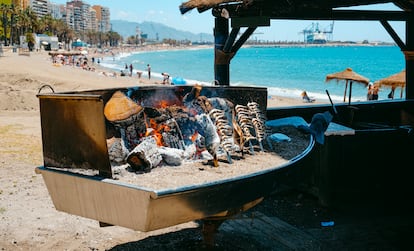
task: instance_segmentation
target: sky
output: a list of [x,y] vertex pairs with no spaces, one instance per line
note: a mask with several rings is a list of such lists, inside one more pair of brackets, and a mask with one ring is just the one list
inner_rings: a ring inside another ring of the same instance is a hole
[[[183,15],[179,12],[179,6],[184,0],[89,0],[84,0],[87,4],[104,6],[110,8],[111,20],[123,20],[141,23],[145,21],[162,23],[168,26],[181,30],[196,33],[204,32],[212,34],[214,26],[214,18],[211,14],[211,9],[200,14],[196,9]],[[378,21],[334,21],[333,26],[332,40],[338,41],[364,41],[362,40],[374,41],[393,42],[393,40]],[[314,24],[318,24],[321,30],[328,30],[333,21],[324,21],[300,20],[296,21],[282,20],[271,20],[271,27],[259,27],[252,36],[253,39],[261,40],[280,41],[303,41],[304,37],[300,32]],[[405,41],[405,22],[390,22],[391,25],[403,41]],[[367,8],[362,6],[353,8],[356,9],[395,10],[399,10],[399,8],[392,4],[381,4]],[[67,0],[51,0],[52,3],[65,4]]]

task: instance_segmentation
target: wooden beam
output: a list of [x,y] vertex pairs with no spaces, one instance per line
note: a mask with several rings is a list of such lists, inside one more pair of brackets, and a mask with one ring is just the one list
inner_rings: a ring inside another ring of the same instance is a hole
[[[356,20],[354,21],[363,20],[370,20],[404,21],[408,20],[411,12],[399,11],[386,11],[364,10],[336,10],[316,8],[295,10],[291,11],[282,11],[276,7],[267,9],[252,8],[252,9],[237,8],[237,5],[233,6],[229,5],[225,7],[228,12],[231,19],[235,18],[247,18],[252,19],[256,18],[261,19],[265,18],[272,19],[302,20]],[[218,17],[221,15],[221,11],[224,7],[220,6],[212,9],[212,15]]]
[[252,27],[254,28],[249,28],[246,30],[235,44],[232,49],[232,52],[235,53],[236,53],[247,40],[250,36],[256,29],[256,27]]
[[393,39],[398,46],[399,46],[402,51],[406,50],[406,46],[403,41],[402,41],[398,35],[394,30],[390,24],[385,20],[380,20],[380,21],[383,26]]
[[251,27],[266,26],[264,27],[270,26],[270,20],[272,20],[268,17],[262,16],[258,17],[236,17],[231,19],[231,25],[233,28],[240,27]]
[[221,17],[216,17],[215,20],[214,36],[215,38],[215,58],[214,65],[215,83],[219,85],[229,85],[230,80],[229,71],[229,62],[228,55],[223,52],[224,47],[229,36],[229,23],[228,19]]
[[404,51],[406,62],[406,85],[405,89],[406,95],[406,99],[414,99],[414,15],[412,15],[412,16],[406,23],[406,46],[407,50],[405,51]]
[[240,30],[240,28],[233,28],[230,34],[230,35],[227,39],[223,49],[224,52],[227,53],[231,52],[231,49],[238,34]]

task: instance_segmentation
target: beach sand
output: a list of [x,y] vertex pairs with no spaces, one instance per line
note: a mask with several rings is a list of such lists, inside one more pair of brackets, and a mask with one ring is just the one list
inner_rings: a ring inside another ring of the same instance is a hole
[[[35,167],[43,165],[40,123],[39,104],[36,95],[42,85],[49,84],[56,92],[69,91],[74,91],[142,85],[157,85],[161,83],[161,79],[148,80],[144,78],[132,77],[108,77],[98,72],[106,70],[98,68],[93,72],[70,66],[54,66],[47,52],[35,52],[28,56],[20,55],[6,50],[0,58],[0,143],[1,147],[0,176],[0,244],[1,250],[108,250],[119,244],[139,241],[150,236],[177,231],[181,229],[193,228],[197,225],[192,222],[148,233],[144,233],[120,227],[100,228],[97,221],[71,215],[55,210],[41,175],[34,174]],[[268,107],[299,105],[304,105],[302,98],[292,99],[281,97],[270,97]],[[43,89],[43,93],[51,90]]]

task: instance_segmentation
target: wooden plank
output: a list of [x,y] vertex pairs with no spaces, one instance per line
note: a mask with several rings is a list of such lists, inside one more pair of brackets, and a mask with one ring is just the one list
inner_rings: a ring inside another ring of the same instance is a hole
[[219,229],[220,231],[233,232],[240,232],[248,235],[259,242],[263,242],[263,240],[279,247],[282,249],[286,248],[290,250],[312,250],[317,249],[320,245],[317,239],[295,227],[283,221],[276,217],[269,217],[259,212],[255,212],[253,217],[239,218],[225,221]]

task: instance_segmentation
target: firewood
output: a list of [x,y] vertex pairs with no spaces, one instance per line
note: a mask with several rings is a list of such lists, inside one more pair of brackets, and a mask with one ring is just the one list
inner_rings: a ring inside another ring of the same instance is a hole
[[154,137],[150,136],[151,137],[147,137],[130,152],[127,157],[127,163],[135,170],[139,171],[150,172],[152,168],[154,168],[158,166],[162,160],[162,157],[158,150],[158,146]]

